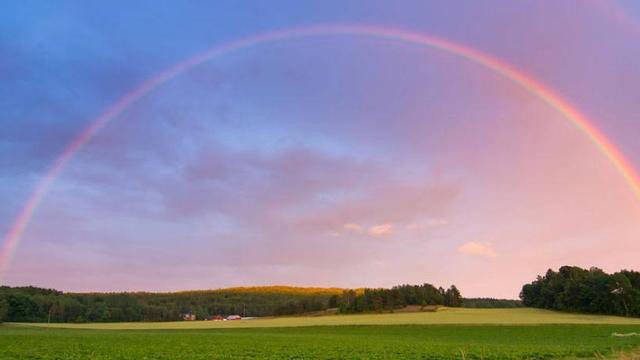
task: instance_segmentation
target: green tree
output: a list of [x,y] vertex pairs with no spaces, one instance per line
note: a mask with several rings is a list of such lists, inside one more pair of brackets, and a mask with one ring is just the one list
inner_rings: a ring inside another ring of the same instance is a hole
[[616,273],[611,276],[611,293],[615,295],[616,300],[614,303],[618,308],[616,313],[624,312],[625,317],[630,315],[630,306],[632,306],[633,298],[633,289],[629,280],[624,274],[620,273]]
[[341,297],[339,306],[340,312],[345,313],[354,312],[356,294],[354,290],[347,290],[345,291],[344,291]]
[[460,307],[462,304],[462,297],[460,292],[455,285],[451,285],[451,287],[450,288],[446,290],[444,298],[445,298],[444,304],[447,306],[454,307]]
[[2,323],[6,317],[8,313],[9,309],[9,305],[7,301],[2,297],[0,297],[0,323]]
[[332,295],[329,299],[328,303],[328,307],[331,308],[337,308],[338,306],[339,300],[339,296],[337,295]]
[[565,311],[632,316],[640,316],[640,273],[635,271],[623,270],[617,273],[609,274],[598,268],[593,267],[587,270],[573,266],[562,266],[557,273],[550,269],[544,276],[539,276],[531,283],[523,286],[520,296],[524,305]]

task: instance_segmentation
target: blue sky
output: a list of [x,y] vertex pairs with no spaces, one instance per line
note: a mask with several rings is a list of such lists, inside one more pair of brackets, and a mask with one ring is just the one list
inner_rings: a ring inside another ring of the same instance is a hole
[[[368,37],[321,36],[257,45],[204,63],[167,82],[128,108],[82,148],[58,178],[36,212],[2,281],[11,285],[31,284],[68,290],[172,290],[256,284],[281,284],[335,286],[386,286],[408,282],[456,283],[466,295],[516,297],[520,285],[550,267],[567,263],[611,269],[633,266],[640,252],[637,241],[640,207],[620,175],[593,145],[553,109],[518,86],[465,59],[437,50]],[[220,44],[273,30],[333,23],[393,27],[444,38],[495,56],[547,85],[589,116],[636,168],[640,168],[640,101],[637,88],[640,81],[640,10],[634,2],[510,2],[378,1],[80,2],[23,1],[9,4],[0,16],[0,197],[0,231],[7,234],[30,193],[69,143],[104,110],[146,80],[170,66]],[[496,280],[477,280],[478,274],[492,274]]]

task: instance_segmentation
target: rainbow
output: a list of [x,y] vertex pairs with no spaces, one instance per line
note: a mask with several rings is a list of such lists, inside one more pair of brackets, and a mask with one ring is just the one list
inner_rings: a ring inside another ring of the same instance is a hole
[[636,198],[640,199],[640,180],[635,170],[625,158],[593,124],[589,119],[568,102],[540,82],[509,64],[480,51],[445,39],[420,33],[392,28],[364,25],[322,25],[269,32],[231,42],[217,46],[166,69],[154,77],[146,81],[120,99],[91,122],[66,148],[54,163],[32,193],[18,215],[6,236],[0,254],[0,281],[8,266],[10,258],[35,211],[56,178],[78,151],[112,120],[134,103],[159,86],[191,68],[217,57],[225,55],[231,52],[270,42],[313,36],[345,35],[370,37],[434,48],[459,56],[490,70],[519,85],[559,112],[592,142],[624,178]]

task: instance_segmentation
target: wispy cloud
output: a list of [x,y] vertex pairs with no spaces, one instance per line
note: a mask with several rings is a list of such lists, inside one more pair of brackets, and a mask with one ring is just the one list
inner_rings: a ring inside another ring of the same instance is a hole
[[430,219],[424,222],[416,222],[410,223],[406,225],[407,230],[419,230],[436,227],[444,226],[448,224],[448,221],[445,219]]
[[353,223],[349,223],[344,225],[344,229],[353,232],[358,233],[362,233],[363,231],[362,227],[360,225]]
[[369,236],[384,236],[391,235],[393,232],[393,224],[389,223],[384,223],[386,224],[382,224],[369,227],[368,232]]
[[478,242],[470,241],[458,247],[457,251],[463,254],[474,256],[485,257],[496,257],[497,255],[495,251],[490,244]]

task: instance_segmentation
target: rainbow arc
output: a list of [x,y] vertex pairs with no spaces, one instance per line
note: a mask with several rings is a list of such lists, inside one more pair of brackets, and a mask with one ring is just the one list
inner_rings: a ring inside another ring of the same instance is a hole
[[74,156],[86,144],[103,128],[131,105],[164,83],[193,67],[229,53],[265,43],[314,36],[344,35],[370,37],[434,48],[457,55],[494,72],[520,86],[559,112],[591,141],[625,179],[633,195],[640,200],[640,180],[635,170],[622,154],[590,120],[576,108],[549,88],[529,75],[511,65],[483,52],[455,42],[430,35],[393,28],[365,25],[324,25],[289,29],[266,33],[223,44],[189,58],[163,71],[143,83],[120,99],[91,122],[65,149],[38,184],[24,205],[6,236],[0,254],[0,281],[7,268],[11,257],[38,206],[55,180]]

